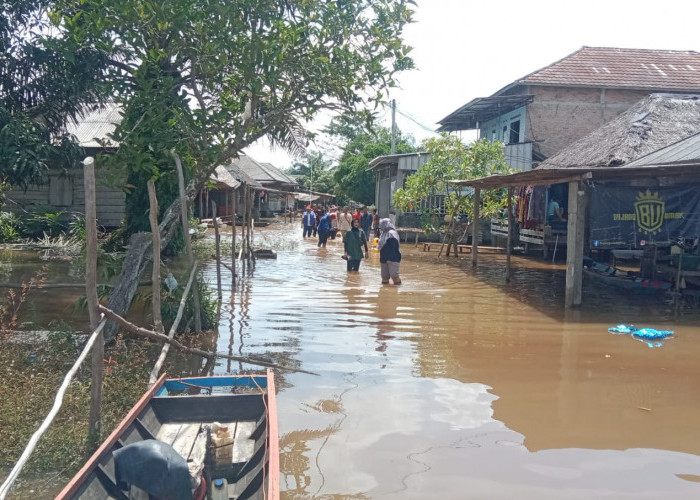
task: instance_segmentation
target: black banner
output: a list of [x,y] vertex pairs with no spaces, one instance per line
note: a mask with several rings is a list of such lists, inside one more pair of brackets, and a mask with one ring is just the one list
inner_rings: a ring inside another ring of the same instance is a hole
[[590,211],[590,231],[591,246],[597,248],[637,248],[650,244],[666,245],[680,237],[695,237],[700,235],[700,185],[689,185],[659,188],[646,188],[622,186],[614,187],[597,185],[592,189]]

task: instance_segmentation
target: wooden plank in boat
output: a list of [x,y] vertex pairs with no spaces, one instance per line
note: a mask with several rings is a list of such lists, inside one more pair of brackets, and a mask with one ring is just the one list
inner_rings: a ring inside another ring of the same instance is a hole
[[175,423],[171,424],[167,423],[162,425],[157,434],[157,439],[171,445],[174,443],[178,435],[183,424],[179,423]]
[[190,457],[190,454],[200,433],[200,423],[189,423],[187,424],[183,424],[175,440],[172,445],[177,452],[186,459]]

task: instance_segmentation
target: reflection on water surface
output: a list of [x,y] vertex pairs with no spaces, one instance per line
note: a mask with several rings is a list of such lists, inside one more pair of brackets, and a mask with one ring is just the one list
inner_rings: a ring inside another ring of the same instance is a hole
[[[566,314],[563,309],[564,265],[514,257],[513,282],[504,284],[504,256],[484,254],[475,270],[467,257],[455,261],[403,244],[402,287],[380,284],[378,254],[372,253],[356,275],[346,273],[339,240],[319,250],[314,240],[303,240],[298,226],[280,224],[257,230],[256,240],[282,244],[277,260],[258,260],[255,271],[241,280],[231,300],[229,276],[224,269],[224,301],[217,350],[233,354],[254,355],[315,372],[319,375],[280,373],[278,397],[283,498],[528,498],[536,499],[641,498],[694,498],[700,496],[700,372],[700,330],[697,311],[685,310],[674,319],[671,305],[663,299],[625,295],[584,285],[584,307]],[[609,334],[606,329],[622,322],[678,332],[660,348],[652,348],[627,336]],[[223,372],[252,368],[222,359],[214,371]],[[215,287],[214,265],[210,262],[205,271]]]
[[[563,311],[564,265],[514,257],[514,281],[504,284],[504,256],[482,256],[476,269],[464,258],[454,262],[403,244],[402,287],[380,285],[378,254],[363,262],[359,274],[346,274],[339,240],[319,249],[313,240],[303,240],[296,224],[272,226],[258,231],[257,237],[286,242],[276,261],[258,261],[256,270],[224,307],[218,349],[263,356],[319,373],[318,377],[302,374],[282,374],[279,401],[284,498],[588,498],[600,496],[619,498],[686,498],[699,494],[700,455],[700,379],[696,360],[700,358],[700,333],[696,311],[686,311],[674,320],[671,304],[661,299],[620,295],[613,291],[584,287],[584,307],[568,314]],[[678,331],[662,348],[652,349],[628,336],[609,335],[607,328],[622,322]],[[240,368],[222,362],[216,370],[226,371]]]

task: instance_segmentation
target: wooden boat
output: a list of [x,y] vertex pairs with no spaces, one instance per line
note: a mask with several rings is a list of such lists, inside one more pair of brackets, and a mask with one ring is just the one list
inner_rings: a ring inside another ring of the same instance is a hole
[[[163,375],[141,399],[57,497],[61,499],[121,499],[154,497],[191,498],[279,499],[279,456],[276,405],[273,373],[268,369],[266,374],[167,379]],[[157,484],[175,484],[182,476],[174,478],[172,465],[162,462],[154,465],[143,455],[135,456],[133,452],[140,453],[139,447],[155,447],[177,452],[176,458],[186,463],[187,486],[192,489],[184,496],[174,493],[164,494]],[[130,469],[138,470],[144,478],[129,483]],[[223,441],[219,438],[224,434],[229,438]],[[161,466],[171,469],[161,473]]]
[[668,282],[642,278],[633,273],[599,263],[590,258],[584,257],[584,275],[596,280],[601,283],[627,290],[640,291],[659,292],[669,290],[673,285]]

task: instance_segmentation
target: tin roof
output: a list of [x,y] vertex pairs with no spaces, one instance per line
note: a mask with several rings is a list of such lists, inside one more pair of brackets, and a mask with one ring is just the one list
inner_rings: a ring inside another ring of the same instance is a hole
[[98,148],[104,145],[99,141],[104,141],[106,145],[116,147],[116,143],[108,139],[108,135],[114,132],[116,125],[120,123],[122,119],[120,112],[121,108],[116,104],[112,103],[108,103],[101,107],[87,111],[82,118],[75,122],[69,122],[67,126],[67,132],[75,136],[80,146]]
[[633,167],[676,164],[696,162],[694,163],[700,163],[700,132],[693,135],[668,146],[653,152],[634,161],[626,165],[629,167]]

